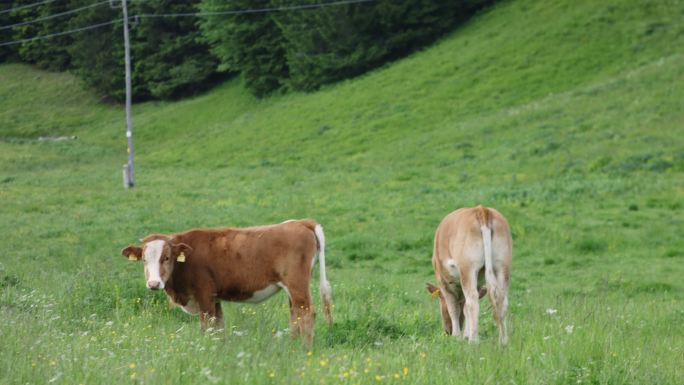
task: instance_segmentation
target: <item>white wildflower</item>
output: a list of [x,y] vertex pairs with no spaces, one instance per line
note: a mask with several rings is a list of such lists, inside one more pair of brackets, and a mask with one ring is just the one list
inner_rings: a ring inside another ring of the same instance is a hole
[[546,314],[551,315],[553,315],[557,313],[557,309],[549,308],[547,309],[546,310]]
[[564,328],[565,330],[568,334],[569,334],[573,333],[574,327],[574,325],[568,325]]
[[206,367],[201,369],[201,373],[205,376],[206,376],[208,380],[212,383],[217,383],[220,379],[221,378],[212,375],[210,369]]

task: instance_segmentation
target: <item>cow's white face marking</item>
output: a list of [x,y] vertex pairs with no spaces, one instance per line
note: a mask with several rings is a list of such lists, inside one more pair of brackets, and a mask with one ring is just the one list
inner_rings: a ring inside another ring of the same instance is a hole
[[263,289],[255,291],[250,298],[246,299],[245,302],[258,303],[263,301],[269,298],[278,291],[280,290],[280,285],[275,284],[267,286]]
[[[144,262],[145,275],[147,280],[147,288],[155,288],[164,289],[165,285],[165,280],[162,279],[160,266],[163,262],[161,259],[163,255],[165,242],[164,240],[156,240],[149,242],[145,245],[143,258]],[[151,284],[153,284],[158,282],[158,287],[152,287]]]

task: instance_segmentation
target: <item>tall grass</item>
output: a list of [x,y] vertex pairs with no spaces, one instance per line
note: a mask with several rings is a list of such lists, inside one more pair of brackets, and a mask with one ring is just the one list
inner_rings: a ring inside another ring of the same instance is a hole
[[[148,103],[134,106],[137,187],[123,190],[120,166],[126,161],[122,108],[100,103],[66,74],[48,74],[20,65],[0,65],[0,242],[0,384],[59,383],[69,384],[156,383],[387,383],[678,384],[683,381],[682,239],[684,188],[684,122],[682,5],[677,2],[585,2],[516,0],[499,4],[433,47],[383,69],[311,94],[289,94],[256,101],[235,78],[202,96],[173,103]],[[314,347],[310,352],[288,337],[287,300],[282,294],[258,306],[225,303],[226,332],[201,334],[198,319],[169,308],[163,294],[145,290],[141,266],[118,255],[121,248],[150,233],[177,231],[197,226],[252,225],[303,217],[317,218],[326,228],[328,273],[333,286],[336,322],[332,329],[317,321]],[[437,303],[425,291],[424,282],[434,280],[430,258],[433,232],[442,217],[453,209],[483,203],[497,208],[510,220],[515,242],[510,300],[510,346],[500,349],[486,300],[482,302],[481,343],[473,346],[442,335]],[[77,140],[56,142],[36,140],[45,135],[77,135]]]

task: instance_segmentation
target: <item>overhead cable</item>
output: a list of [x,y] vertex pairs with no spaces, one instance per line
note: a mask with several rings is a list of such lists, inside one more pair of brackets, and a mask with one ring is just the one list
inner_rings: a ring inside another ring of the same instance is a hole
[[0,14],[8,13],[16,11],[23,9],[31,8],[37,6],[54,2],[59,0],[45,0],[45,1],[34,3],[13,8],[0,11]]
[[[341,0],[325,3],[321,3],[301,5],[266,8],[208,12],[184,13],[154,14],[142,14],[130,16],[129,19],[146,18],[179,17],[193,17],[210,16],[261,13],[321,8],[331,6],[372,2],[376,0]],[[98,28],[114,24],[122,20],[116,19],[75,29],[45,35],[41,35],[29,38],[0,43],[0,47],[65,35]],[[78,8],[73,10],[52,15],[40,20],[43,20],[81,11],[85,9],[111,2],[106,0],[84,7]],[[31,21],[17,24],[24,25],[39,21],[37,18]],[[0,27],[0,30],[10,28],[18,25],[10,25],[8,26]],[[39,4],[48,3],[57,0],[49,0],[42,3],[35,3],[35,5]]]
[[3,30],[13,28],[19,26],[27,25],[42,21],[43,21],[75,13],[80,12],[87,9],[96,7],[110,2],[109,0],[102,1],[78,8],[70,10],[31,20],[17,23],[0,27],[0,30]]
[[0,43],[0,47],[38,40],[48,38],[70,34],[83,31],[88,30],[94,29],[113,24],[121,22],[120,18],[115,20],[113,20],[101,23],[91,25],[84,27],[66,31],[45,35],[38,36],[31,38],[24,39],[13,41],[8,42]]

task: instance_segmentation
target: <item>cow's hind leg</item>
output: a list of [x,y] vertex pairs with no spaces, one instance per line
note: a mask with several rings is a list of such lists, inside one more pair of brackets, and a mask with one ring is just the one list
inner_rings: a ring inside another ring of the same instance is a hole
[[290,334],[293,339],[299,337],[300,333],[299,324],[297,320],[297,315],[294,308],[292,300],[289,296],[289,290],[288,293],[288,297],[290,317],[290,323],[289,321],[290,329]]
[[499,333],[499,341],[502,345],[506,345],[508,341],[508,337],[506,321],[506,317],[508,305],[508,300],[507,296],[508,292],[508,279],[502,272],[496,272],[497,290],[489,290],[489,298],[492,305],[492,309],[493,315],[498,327]]
[[307,347],[311,347],[313,343],[314,325],[315,314],[311,297],[308,286],[308,281],[306,284],[300,283],[295,283],[291,285],[285,285],[290,296],[291,322],[291,326],[293,335],[301,335],[304,343]]
[[471,343],[478,342],[478,329],[479,307],[479,295],[477,287],[477,275],[475,271],[468,271],[464,269],[460,273],[462,287],[465,298],[464,310],[465,316],[465,330],[464,335]]

